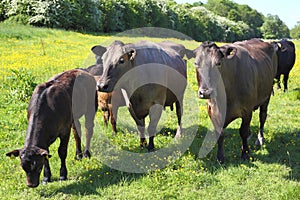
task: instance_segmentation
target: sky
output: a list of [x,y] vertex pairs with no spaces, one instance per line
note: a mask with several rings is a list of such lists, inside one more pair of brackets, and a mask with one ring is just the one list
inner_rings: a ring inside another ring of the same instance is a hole
[[[267,16],[267,14],[278,15],[281,20],[291,29],[297,24],[297,21],[300,21],[300,0],[283,0],[285,1],[277,0],[233,0],[233,2],[240,4],[246,4],[250,6],[252,8],[263,14],[265,16]],[[175,0],[178,3],[189,3],[198,2],[199,0]],[[206,0],[200,0],[202,2],[205,3],[208,1]]]

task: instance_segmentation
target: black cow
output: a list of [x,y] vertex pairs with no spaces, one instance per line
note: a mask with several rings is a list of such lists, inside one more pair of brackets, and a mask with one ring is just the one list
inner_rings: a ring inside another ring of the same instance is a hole
[[287,91],[288,87],[288,82],[289,74],[294,65],[296,56],[295,51],[295,46],[293,42],[285,39],[283,39],[278,42],[273,42],[274,45],[275,43],[278,47],[277,53],[278,59],[278,64],[277,73],[275,78],[277,81],[277,86],[279,90],[281,88],[280,81],[280,76],[283,75],[284,75],[283,81],[284,87],[284,92]]
[[97,109],[96,82],[93,76],[81,70],[70,70],[55,76],[45,83],[38,85],[33,92],[28,109],[27,117],[28,121],[28,125],[24,147],[25,148],[13,150],[5,155],[12,157],[20,156],[21,161],[21,165],[26,174],[28,187],[37,187],[39,184],[40,173],[44,165],[44,177],[43,182],[49,182],[51,179],[51,173],[49,163],[49,146],[58,138],[60,138],[60,145],[58,151],[59,156],[61,160],[60,176],[60,180],[67,180],[66,156],[71,127],[76,141],[76,152],[77,156],[81,156],[81,137],[79,118],[84,115],[85,117],[85,125],[87,137],[86,142],[86,148],[84,152],[85,156],[90,157],[89,151],[91,138],[93,133],[95,110]]

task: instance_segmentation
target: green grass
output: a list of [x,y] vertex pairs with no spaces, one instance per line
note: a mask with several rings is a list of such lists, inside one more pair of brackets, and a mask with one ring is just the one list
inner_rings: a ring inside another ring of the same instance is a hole
[[[36,83],[44,82],[52,76],[62,71],[78,67],[86,66],[94,62],[94,58],[89,49],[94,45],[111,43],[110,36],[103,36],[87,35],[65,31],[4,24],[0,24],[0,72],[1,76],[0,117],[0,199],[141,199],[300,199],[300,127],[299,117],[300,107],[300,62],[298,58],[290,75],[289,92],[276,91],[270,102],[268,119],[265,128],[266,144],[260,149],[254,146],[256,134],[258,130],[258,111],[254,113],[251,128],[253,136],[249,143],[251,147],[251,161],[244,162],[240,160],[241,143],[238,131],[241,120],[234,121],[226,130],[225,146],[226,164],[220,165],[216,160],[216,147],[205,158],[199,159],[198,154],[201,145],[206,133],[212,126],[206,112],[206,106],[205,101],[197,99],[196,94],[197,89],[194,69],[192,60],[188,61],[189,88],[186,94],[186,102],[193,106],[185,110],[185,115],[189,117],[188,122],[198,130],[190,147],[180,158],[170,163],[164,168],[139,174],[129,173],[118,171],[107,166],[101,158],[101,150],[106,147],[103,143],[103,135],[118,149],[134,152],[139,152],[138,137],[135,133],[135,127],[125,108],[121,108],[118,124],[118,133],[114,138],[111,134],[111,127],[103,128],[102,113],[97,112],[96,126],[92,146],[93,158],[75,161],[75,143],[72,135],[68,151],[67,165],[69,176],[67,181],[58,182],[60,162],[57,154],[58,140],[50,148],[51,158],[50,163],[54,181],[46,185],[41,185],[36,189],[27,188],[25,181],[25,174],[20,165],[19,159],[10,159],[5,156],[6,152],[23,146],[27,127],[26,116],[26,110],[28,103],[28,94],[23,94],[24,100],[20,100],[19,96],[12,95],[12,91],[20,91],[31,79]],[[176,127],[175,114],[167,109],[164,115],[163,121],[160,125],[161,129],[155,140],[156,147],[161,150],[167,145],[171,145]],[[192,41],[177,41],[192,49],[199,45]],[[123,37],[119,39],[126,42],[143,39],[161,40],[157,38],[131,38]],[[297,57],[300,57],[300,42],[296,41]],[[18,78],[11,70],[24,73],[24,77]]]

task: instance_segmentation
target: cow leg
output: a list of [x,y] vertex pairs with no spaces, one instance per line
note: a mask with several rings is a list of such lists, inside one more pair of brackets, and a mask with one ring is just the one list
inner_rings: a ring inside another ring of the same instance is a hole
[[219,133],[220,135],[218,139],[218,148],[217,155],[217,159],[222,165],[225,161],[224,146],[223,144],[224,142],[225,133],[224,135],[224,129],[221,129],[221,132]]
[[149,140],[149,141],[148,148],[147,146],[149,152],[154,151],[155,148],[154,143],[154,139],[156,132],[157,125],[161,116],[163,108],[163,106],[159,104],[156,104],[152,106],[151,107],[149,110],[149,114],[150,120],[148,128]]
[[223,146],[225,134],[224,133],[224,128],[222,127],[226,127],[222,119],[222,115],[217,104],[215,99],[211,99],[207,101],[207,104],[208,114],[213,124],[215,133],[218,138],[218,143],[217,160],[222,164],[225,162],[224,145]]
[[86,139],[86,147],[85,145],[84,155],[82,156],[90,158],[91,157],[90,148],[91,139],[93,135],[94,121],[95,116],[95,112],[91,110],[91,111],[86,114],[85,117],[85,123]]
[[248,139],[250,131],[250,124],[252,117],[252,110],[250,113],[246,114],[247,115],[242,118],[242,123],[240,128],[239,131],[242,141],[242,152],[241,159],[244,160],[245,160],[249,159],[249,155],[250,151],[248,144]]
[[257,139],[255,143],[258,146],[262,146],[264,143],[264,134],[263,136],[264,130],[264,126],[267,116],[267,110],[270,98],[270,96],[260,107],[260,111],[259,115],[260,121],[260,128]]
[[81,141],[81,126],[78,119],[76,120],[74,120],[72,124],[72,131],[75,139],[76,145],[76,154],[75,159],[78,160],[82,159],[83,155],[82,157]]
[[58,149],[58,153],[61,161],[60,176],[60,180],[66,180],[67,178],[67,172],[66,163],[67,151],[70,134],[69,133],[70,130],[67,130],[61,138],[60,136],[60,145]]
[[145,147],[147,146],[147,142],[145,136],[145,121],[143,118],[142,120],[138,120],[138,122],[136,119],[137,128],[139,133],[140,139],[140,148],[141,150]]
[[178,127],[176,133],[175,138],[179,138],[181,137],[182,127],[181,121],[183,110],[182,105],[181,107],[182,103],[182,100],[181,102],[177,101],[176,102],[176,112],[178,123]]
[[277,74],[275,78],[277,81],[277,89],[281,89],[280,80],[280,74],[278,76]]
[[285,93],[288,89],[287,83],[288,84],[289,73],[285,73],[287,74],[284,74],[283,85],[284,83],[284,91]]
[[52,176],[50,168],[49,161],[47,158],[44,164],[44,177],[42,181],[43,184],[50,182],[51,182],[51,176]]
[[112,104],[109,104],[109,108],[110,118],[110,122],[112,126],[113,131],[113,135],[115,135],[117,133],[116,124],[116,120],[113,114],[112,108]]
[[105,110],[103,115],[104,125],[106,128],[108,125],[109,115],[109,111]]

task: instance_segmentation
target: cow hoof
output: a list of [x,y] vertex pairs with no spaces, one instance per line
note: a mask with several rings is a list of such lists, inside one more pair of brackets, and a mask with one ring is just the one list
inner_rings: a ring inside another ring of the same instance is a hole
[[255,143],[256,146],[261,147],[264,143],[264,137],[258,137]]
[[75,157],[75,160],[81,160],[83,157],[82,152],[81,154],[77,154]]
[[243,161],[250,160],[249,150],[248,152],[248,150],[244,151],[243,149],[241,157],[242,162]]
[[146,148],[148,149],[148,153],[156,151],[155,150],[155,148]]
[[85,150],[84,152],[84,156],[83,154],[84,158],[90,158],[91,156],[91,152],[90,154],[89,150]]
[[148,150],[148,154],[150,152],[154,152],[155,151],[155,147],[153,145],[149,146],[148,144],[147,148]]
[[224,164],[225,162],[225,157],[224,156],[220,156],[220,158],[218,155],[217,160],[220,164]]
[[60,176],[59,180],[62,181],[68,180],[67,179],[67,177],[65,176]]
[[145,138],[141,138],[140,143],[140,148],[143,149],[145,147],[147,147],[147,142]]
[[50,182],[51,182],[51,179],[48,177],[44,177],[42,181],[42,184],[45,185]]
[[181,134],[177,134],[176,132],[175,138],[176,140],[181,138]]

